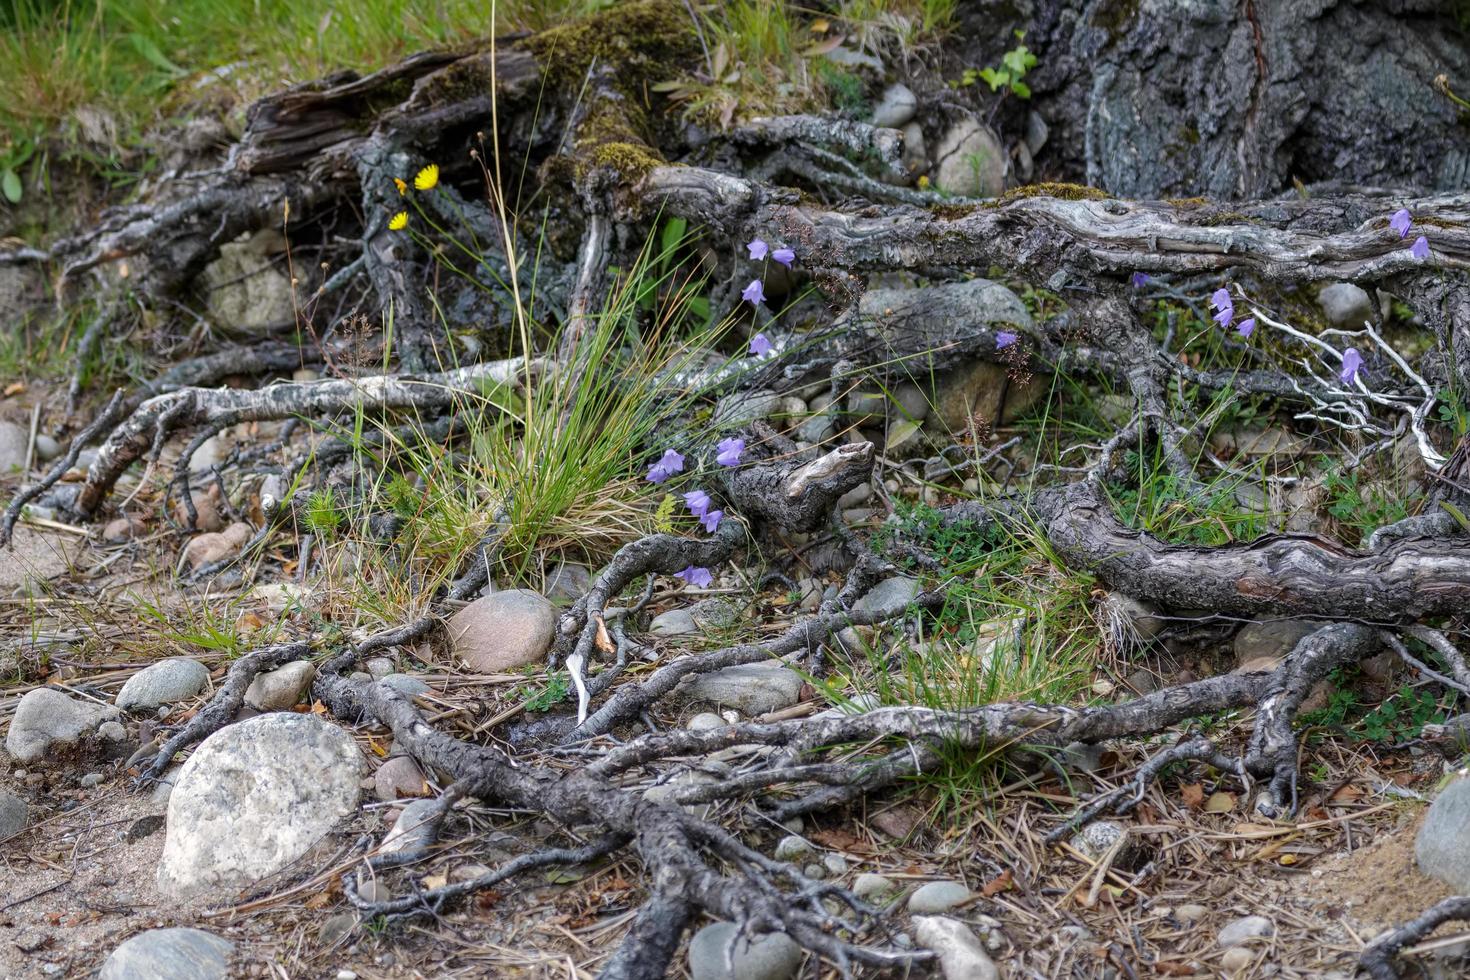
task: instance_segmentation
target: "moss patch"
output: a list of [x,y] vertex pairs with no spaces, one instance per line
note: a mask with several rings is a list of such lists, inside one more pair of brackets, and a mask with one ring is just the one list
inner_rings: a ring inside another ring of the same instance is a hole
[[1107,200],[1110,196],[1099,189],[1084,185],[1056,182],[1042,182],[1012,189],[997,198],[992,206],[998,207],[1019,199],[1037,197],[1047,197],[1063,200]]
[[615,64],[621,84],[631,93],[641,82],[667,79],[679,75],[701,50],[688,12],[678,3],[667,0],[640,0],[626,3],[527,38],[522,44],[536,57],[553,85],[578,85],[593,62]]

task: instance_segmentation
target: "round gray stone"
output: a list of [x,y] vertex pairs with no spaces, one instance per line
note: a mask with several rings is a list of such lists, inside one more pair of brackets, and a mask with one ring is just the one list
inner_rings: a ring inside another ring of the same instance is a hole
[[796,975],[802,960],[801,946],[782,932],[756,936],[752,943],[750,935],[737,940],[738,927],[733,923],[717,922],[700,929],[691,940],[688,957],[692,980],[789,980]]
[[1365,290],[1353,283],[1339,282],[1324,287],[1317,297],[1326,318],[1332,326],[1349,329],[1361,329],[1365,321],[1372,322],[1375,313],[1373,300]]
[[1459,894],[1470,894],[1470,778],[1462,777],[1448,784],[1430,805],[1416,837],[1415,852],[1418,867],[1425,874],[1446,882]]
[[419,677],[402,673],[392,673],[381,678],[381,682],[409,697],[430,693],[431,689],[430,685]]
[[27,821],[27,805],[23,800],[8,791],[0,790],[0,840],[11,837],[21,832],[25,828]]
[[894,882],[882,875],[869,872],[859,873],[854,881],[852,888],[853,893],[862,899],[872,899],[893,892],[896,888]]
[[794,705],[798,702],[803,681],[795,671],[778,664],[757,663],[730,667],[696,676],[681,686],[680,691],[685,698],[733,708],[750,717]]
[[999,973],[979,938],[963,922],[943,916],[915,916],[913,920],[913,933],[919,943],[937,954],[942,975],[947,980],[997,980]]
[[229,957],[235,946],[229,941],[202,930],[189,928],[164,928],[143,932],[118,946],[105,961],[98,975],[99,980],[225,980],[229,975]]
[[54,746],[74,744],[106,722],[115,721],[121,714],[116,707],[74,699],[55,689],[40,688],[27,693],[17,705],[5,743],[7,752],[19,763],[31,763],[43,760]]
[[901,128],[914,118],[917,108],[917,100],[913,92],[900,82],[887,86],[873,110],[872,126],[887,128]]
[[969,900],[974,894],[961,883],[952,881],[935,881],[927,883],[919,888],[910,896],[907,904],[910,912],[916,914],[935,914],[947,911]]
[[115,698],[117,706],[126,711],[151,711],[162,705],[183,701],[196,696],[206,689],[209,683],[209,670],[203,664],[188,658],[169,658],[151,664],[129,678]]
[[342,729],[314,715],[279,712],[256,716],[222,729],[205,740],[183,764],[169,798],[166,841],[158,870],[158,889],[172,898],[239,888],[280,870],[302,855],[357,807],[362,759],[353,739]]
[[312,662],[303,660],[293,662],[258,676],[251,683],[244,696],[245,704],[261,712],[276,712],[288,710],[300,701],[302,694],[308,690],[316,677],[316,667]]

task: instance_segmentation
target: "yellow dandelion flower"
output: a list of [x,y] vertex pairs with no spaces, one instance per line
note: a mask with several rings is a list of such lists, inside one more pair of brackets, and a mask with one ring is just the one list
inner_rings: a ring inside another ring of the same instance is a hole
[[927,175],[921,175],[918,179],[918,185],[919,189],[924,190],[929,189],[930,181]]
[[388,226],[390,230],[396,231],[404,229],[408,222],[408,214],[404,211],[400,211],[392,216],[388,222]]
[[407,186],[406,182],[404,180],[394,177],[393,181],[401,197],[406,194]]
[[418,172],[414,179],[414,186],[418,191],[429,191],[437,185],[439,177],[439,167],[435,164],[430,164]]

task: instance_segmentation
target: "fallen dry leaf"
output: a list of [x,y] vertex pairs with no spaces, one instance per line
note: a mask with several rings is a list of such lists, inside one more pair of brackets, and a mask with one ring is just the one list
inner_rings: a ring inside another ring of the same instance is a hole
[[1192,809],[1198,809],[1202,807],[1205,797],[1202,783],[1182,785],[1180,793],[1182,803]]
[[1013,873],[1011,869],[1007,869],[999,875],[985,884],[981,890],[983,897],[990,898],[999,893],[1010,889],[1013,883]]

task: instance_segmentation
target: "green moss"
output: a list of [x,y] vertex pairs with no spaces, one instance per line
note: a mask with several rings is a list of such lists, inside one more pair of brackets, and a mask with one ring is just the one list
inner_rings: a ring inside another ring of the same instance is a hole
[[536,57],[553,85],[579,85],[594,60],[616,66],[619,83],[631,94],[641,83],[679,76],[701,52],[688,11],[675,0],[635,0],[529,37],[521,43]]
[[622,182],[632,182],[642,177],[651,169],[664,163],[663,158],[652,147],[652,142],[648,137],[648,119],[639,106],[631,100],[614,96],[605,96],[593,105],[578,128],[574,156],[576,160],[576,177],[581,178],[594,169],[609,168],[615,171]]
[[936,217],[945,220],[956,220],[964,218],[985,205],[939,203],[927,206],[930,213]]
[[1192,197],[1188,198],[1182,198],[1166,199],[1165,203],[1177,208],[1195,208],[1204,206],[1208,203],[1208,199],[1201,197]]
[[585,168],[610,168],[616,171],[623,182],[634,182],[654,168],[665,163],[662,157],[650,150],[646,144],[627,142],[609,142],[597,145],[585,159]]
[[1199,221],[1199,225],[1209,227],[1227,225],[1256,223],[1257,219],[1243,213],[1235,211],[1220,211],[1202,217]]
[[1049,197],[1062,200],[1099,200],[1106,199],[1110,196],[1099,189],[1084,185],[1058,182],[1042,182],[1015,188],[1006,192],[994,201],[993,206],[1002,206],[1018,199],[1036,197]]
[[424,79],[418,100],[427,106],[434,106],[455,103],[490,93],[494,82],[493,59],[496,55],[487,51],[460,59]]

